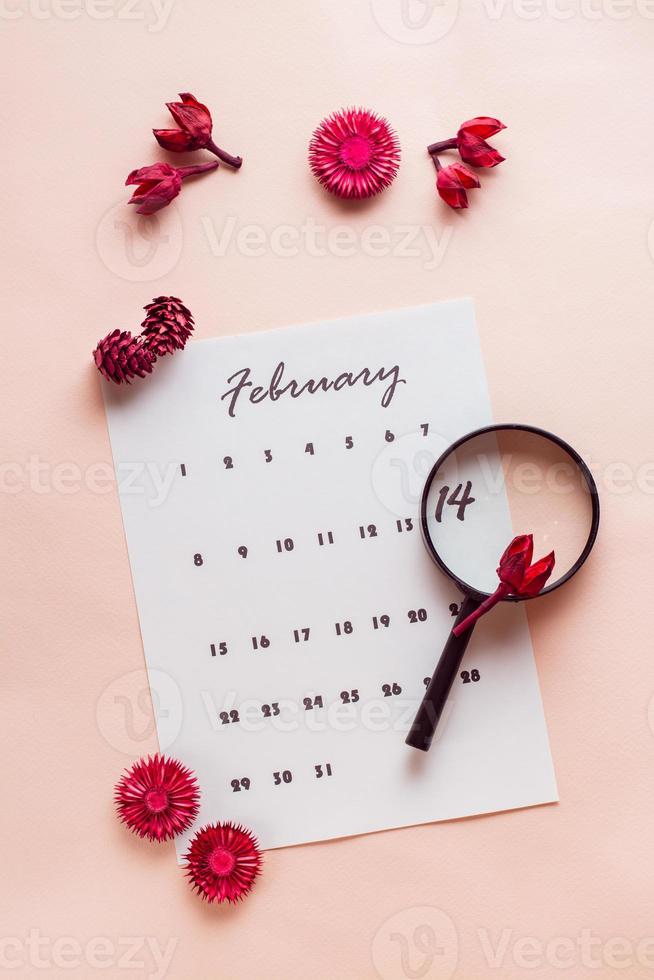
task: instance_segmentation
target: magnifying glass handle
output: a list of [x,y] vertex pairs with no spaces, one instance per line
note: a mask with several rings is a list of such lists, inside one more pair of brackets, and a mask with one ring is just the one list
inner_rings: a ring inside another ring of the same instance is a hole
[[[440,718],[474,628],[472,627],[458,637],[451,632],[433,674],[406,740],[407,745],[425,751],[429,749]],[[463,602],[455,622],[455,626],[477,609],[481,602],[477,600],[467,596]]]

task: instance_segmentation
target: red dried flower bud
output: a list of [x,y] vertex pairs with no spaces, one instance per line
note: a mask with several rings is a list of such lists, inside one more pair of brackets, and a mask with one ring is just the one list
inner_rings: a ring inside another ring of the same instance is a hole
[[208,149],[226,163],[238,170],[242,164],[242,158],[227,153],[215,144],[212,137],[212,119],[209,109],[189,93],[180,93],[181,102],[167,103],[167,107],[180,129],[154,129],[153,134],[163,148],[173,152],[181,152]]
[[167,107],[180,129],[176,130],[153,130],[156,139],[163,148],[176,152],[197,150],[205,148],[212,135],[212,119],[209,110],[189,93],[180,93],[181,102],[175,103],[167,103]]
[[138,205],[137,212],[146,215],[150,215],[165,207],[179,194],[183,180],[187,177],[216,169],[219,165],[218,161],[214,161],[204,164],[177,168],[163,162],[140,168],[131,172],[126,179],[126,186],[138,185],[128,203]]
[[[469,207],[466,189],[481,187],[479,181],[475,175],[463,165],[458,163],[454,163],[438,169],[436,185],[440,196],[451,208],[458,209]],[[433,157],[434,161],[438,165],[437,158]]]
[[502,555],[497,572],[500,579],[500,584],[494,593],[485,599],[478,608],[453,628],[453,635],[459,636],[474,625],[478,619],[486,613],[500,601],[512,595],[522,598],[529,598],[538,594],[543,588],[550,576],[555,564],[555,555],[553,551],[532,565],[531,561],[533,553],[533,536],[529,534],[515,537]]
[[181,189],[182,179],[178,169],[165,163],[158,163],[153,165],[140,168],[131,172],[126,179],[126,186],[138,185],[128,203],[138,205],[137,210],[140,214],[151,214],[168,205],[179,193]]

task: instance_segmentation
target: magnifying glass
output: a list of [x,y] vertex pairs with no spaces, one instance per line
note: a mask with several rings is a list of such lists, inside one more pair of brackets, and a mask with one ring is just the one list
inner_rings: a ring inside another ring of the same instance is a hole
[[[550,581],[536,596],[506,595],[500,602],[515,602],[546,595],[568,582],[584,564],[595,542],[599,524],[600,508],[597,488],[589,468],[579,454],[559,436],[529,425],[507,424],[480,428],[455,441],[440,457],[430,471],[421,499],[421,528],[425,546],[433,560],[465,595],[452,629],[461,624],[495,592],[499,583],[496,571],[500,557],[515,536],[532,533],[536,559],[555,551],[555,564]],[[473,631],[472,626],[457,636],[451,631],[406,740],[406,744],[427,752]]]

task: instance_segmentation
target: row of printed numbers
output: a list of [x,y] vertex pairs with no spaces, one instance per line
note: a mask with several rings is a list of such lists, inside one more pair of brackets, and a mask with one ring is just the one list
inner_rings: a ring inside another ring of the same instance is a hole
[[[278,786],[289,785],[293,780],[293,772],[289,769],[273,771],[272,776],[273,785]],[[253,782],[250,777],[245,776],[238,778],[234,778],[229,781],[233,792],[249,791]],[[332,776],[333,772],[332,764],[329,762],[324,763],[314,764],[313,769],[314,778],[319,779]]]
[[[287,700],[283,702],[275,701],[261,704],[258,709],[262,717],[267,719],[279,717],[284,709],[295,706],[293,702]],[[321,694],[312,694],[301,698],[304,711],[311,711],[325,708],[327,699]],[[361,690],[357,687],[341,690],[338,696],[341,705],[355,705],[361,701]],[[403,688],[397,680],[380,683],[378,691],[385,698],[397,697],[402,694]],[[218,712],[218,717],[222,725],[238,724],[241,720],[240,711],[236,708]],[[459,677],[463,684],[480,682],[481,672],[476,668],[461,671]],[[426,688],[431,681],[431,677],[423,677],[423,683]]]
[[[383,631],[391,628],[391,623],[395,622],[388,613],[372,615],[368,626],[374,631]],[[428,611],[423,607],[406,610],[406,620],[408,625],[414,625],[425,623],[428,619]],[[332,624],[336,637],[351,636],[355,631],[355,626],[352,620],[345,619]],[[250,646],[253,651],[266,650],[271,647],[272,640],[266,633],[250,636]],[[303,644],[311,641],[311,626],[293,628],[290,632],[290,636],[295,644]],[[210,643],[210,651],[212,657],[228,655],[229,647],[227,640],[222,640],[217,643]],[[452,616],[457,616],[459,609],[457,603],[450,603],[449,610]]]
[[[227,470],[235,470],[237,467],[237,459],[232,455],[227,455],[222,458],[223,467]],[[312,440],[305,442],[304,449],[304,455],[311,456],[315,456],[317,443]],[[273,462],[275,458],[272,448],[265,448],[261,450],[262,460],[268,464]],[[343,441],[343,445],[346,450],[351,450],[355,448],[355,441],[352,435],[345,435]],[[396,436],[390,429],[386,429],[384,435],[384,442],[391,443],[395,441]],[[423,437],[427,437],[429,433],[429,423],[420,423],[419,430]],[[183,477],[188,476],[188,470],[185,463],[180,463],[180,470]]]
[[[457,516],[458,520],[464,520],[465,508],[476,499],[471,496],[471,484],[469,480],[464,487],[461,483],[451,493],[449,486],[445,485],[440,490],[437,504],[435,510],[435,520],[441,523],[444,505],[457,506]],[[364,523],[357,527],[359,539],[364,540],[380,538],[382,529],[377,523]],[[295,539],[290,536],[275,538],[274,549],[277,554],[285,554],[295,551]],[[405,533],[413,531],[416,525],[414,517],[395,519],[393,526],[396,533]],[[334,545],[336,540],[333,529],[316,532],[317,546]],[[193,562],[196,567],[202,567],[206,563],[202,552],[193,554]],[[250,552],[247,545],[239,545],[236,550],[240,558],[247,559]]]

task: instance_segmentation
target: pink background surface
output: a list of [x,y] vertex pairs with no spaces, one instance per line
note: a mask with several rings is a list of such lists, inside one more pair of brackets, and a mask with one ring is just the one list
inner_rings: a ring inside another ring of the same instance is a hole
[[[3,311],[3,596],[1,965],[15,976],[301,978],[465,980],[654,975],[651,776],[654,742],[651,574],[653,301],[654,296],[651,92],[654,9],[637,2],[463,3],[409,9],[425,26],[404,26],[400,0],[174,3],[158,22],[149,0],[100,4],[85,0],[8,0],[2,9],[5,156],[3,269],[9,276]],[[176,867],[173,846],[147,847],[122,830],[112,814],[112,787],[123,766],[156,746],[142,672],[143,655],[116,490],[108,478],[110,454],[99,383],[89,355],[98,338],[115,327],[138,328],[144,303],[162,292],[181,295],[195,313],[199,338],[471,294],[474,298],[496,418],[538,423],[562,434],[592,460],[603,495],[603,526],[591,563],[570,587],[528,608],[561,799],[553,806],[271,852],[256,891],[242,907],[209,909],[196,900]],[[330,110],[353,102],[384,112],[399,132],[404,158],[397,181],[378,201],[347,208],[319,190],[305,164],[311,128]],[[218,142],[246,160],[240,174],[224,169],[188,184],[176,204],[148,227],[127,210],[122,182],[131,168],[170,157],[155,146],[149,128],[169,124],[164,102],[189,89],[213,108]],[[480,113],[500,116],[510,127],[494,140],[508,161],[483,178],[466,215],[453,214],[437,201],[425,144],[451,135],[459,121]],[[258,254],[236,237],[249,224],[264,230]],[[317,255],[301,228],[308,220],[323,228]],[[323,240],[339,224],[357,239],[344,256],[342,239]],[[161,974],[150,952],[155,942],[173,955]],[[386,236],[373,255],[367,236],[374,225]],[[135,937],[134,970],[128,971],[125,937]],[[413,237],[408,256],[400,244],[407,226]],[[436,930],[438,952],[430,949],[427,926]]]

